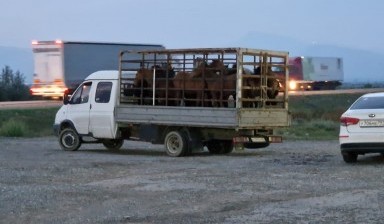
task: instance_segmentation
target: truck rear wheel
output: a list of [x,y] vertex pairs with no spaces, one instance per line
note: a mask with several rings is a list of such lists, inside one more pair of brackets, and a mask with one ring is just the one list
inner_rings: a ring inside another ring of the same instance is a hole
[[172,131],[168,133],[165,138],[165,144],[164,142],[166,153],[170,156],[175,157],[179,157],[184,156],[187,154],[188,148],[187,142],[185,137],[183,133],[179,131]]
[[124,142],[124,139],[106,139],[104,140],[103,140],[102,144],[109,150],[114,151],[118,151],[122,146]]
[[67,128],[63,130],[62,130],[59,135],[59,143],[61,148],[66,151],[74,151],[78,150],[81,145],[81,141],[80,137],[77,133],[73,128]]

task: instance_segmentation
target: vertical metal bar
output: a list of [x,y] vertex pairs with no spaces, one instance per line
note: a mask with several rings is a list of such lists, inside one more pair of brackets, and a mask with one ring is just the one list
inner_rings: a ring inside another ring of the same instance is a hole
[[284,86],[285,84],[284,95],[284,103],[285,101],[284,106],[285,104],[284,108],[287,109],[288,109],[288,95],[289,79],[289,68],[288,63],[289,65],[289,59],[288,55],[285,55],[284,60],[285,64],[284,62],[285,67],[284,65],[285,71],[285,82]]
[[[225,99],[223,99],[224,93],[223,94],[224,90],[224,68],[222,67],[219,69],[221,70],[220,73],[222,82],[221,87],[219,103],[220,101],[220,107],[224,107],[223,102]],[[222,51],[221,54],[221,59],[220,57],[220,53],[218,56],[219,59],[224,66],[224,51]]]
[[236,80],[237,78],[236,87],[236,108],[238,109],[242,108],[242,89],[243,83],[242,85],[243,80],[242,73],[243,73],[242,68],[243,70],[244,52],[241,50],[237,50],[237,52],[236,52],[239,57],[237,57],[237,62],[236,68],[237,66],[237,71]]
[[165,105],[168,106],[168,102],[169,98],[168,100],[169,92],[169,74],[170,76],[169,71],[170,73],[169,68],[172,68],[170,58],[170,53],[167,53],[166,55],[167,59],[165,60],[167,60],[166,67],[166,78],[165,82],[166,80],[165,93]]
[[157,53],[154,53],[153,58],[154,56],[153,67],[153,76],[152,91],[153,92],[152,95],[152,105],[155,106],[155,96],[156,96],[155,94],[156,90],[155,85],[156,87],[156,71],[157,57]]
[[118,95],[118,99],[117,100],[119,106],[121,102],[121,93],[122,95],[121,91],[123,90],[122,85],[121,79],[122,77],[122,63],[123,59],[124,51],[120,51],[119,58],[119,72],[118,87],[120,90]]
[[156,72],[156,66],[154,66],[153,69],[153,82],[152,87],[153,89],[152,93],[153,91],[152,98],[152,106],[155,106],[155,88]]

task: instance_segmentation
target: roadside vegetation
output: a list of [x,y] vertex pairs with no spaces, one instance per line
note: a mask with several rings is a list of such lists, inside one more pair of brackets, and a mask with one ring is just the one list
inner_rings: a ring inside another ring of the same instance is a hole
[[[338,139],[339,125],[339,120],[340,116],[361,94],[339,94],[335,95],[324,95],[290,96],[289,107],[292,119],[291,127],[278,129],[276,134],[283,135],[284,139],[297,140],[325,140]],[[47,108],[45,109],[22,109],[0,110],[0,136],[17,137],[35,137],[53,135],[52,128],[54,118],[58,108]]]
[[0,101],[15,101],[26,100],[30,99],[29,87],[25,84],[25,78],[23,74],[18,71],[13,71],[9,66],[5,66],[2,70],[0,76]]
[[53,132],[52,129],[56,112],[57,112],[58,108],[45,108],[40,109],[18,109],[0,110],[0,136],[11,137],[36,137],[52,135]]
[[283,135],[285,139],[310,140],[325,140],[338,139],[339,127],[339,119],[342,113],[347,110],[350,105],[363,94],[336,94],[332,95],[312,95],[290,96],[289,101],[289,108],[292,119],[291,126],[287,128],[278,129],[277,134]]

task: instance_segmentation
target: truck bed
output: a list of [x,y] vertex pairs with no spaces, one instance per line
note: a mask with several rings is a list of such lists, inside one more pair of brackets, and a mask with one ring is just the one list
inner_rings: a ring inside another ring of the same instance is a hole
[[[288,91],[278,92],[279,86],[279,81],[272,72],[278,68],[286,74],[288,81],[288,53],[244,48],[230,48],[214,49],[209,48],[205,49],[185,49],[148,51],[136,52],[127,51],[120,54],[120,86],[119,103],[115,109],[115,118],[117,122],[124,124],[149,124],[173,126],[219,128],[236,130],[243,129],[272,129],[276,127],[287,127],[289,123],[288,102]],[[132,57],[136,54],[141,55]]]
[[287,110],[274,108],[264,109],[242,108],[219,108],[197,107],[181,107],[159,106],[145,106],[125,105],[121,105],[115,108],[115,120],[120,123],[143,124],[151,124],[175,126],[207,127],[229,129],[255,129],[262,128],[266,126],[271,127],[285,127],[289,121]]

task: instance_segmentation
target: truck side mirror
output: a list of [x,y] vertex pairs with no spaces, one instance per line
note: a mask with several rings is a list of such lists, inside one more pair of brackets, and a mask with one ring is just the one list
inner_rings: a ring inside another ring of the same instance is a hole
[[64,94],[63,100],[63,104],[66,105],[68,104],[70,100],[68,100],[72,97],[70,96],[72,95]]

